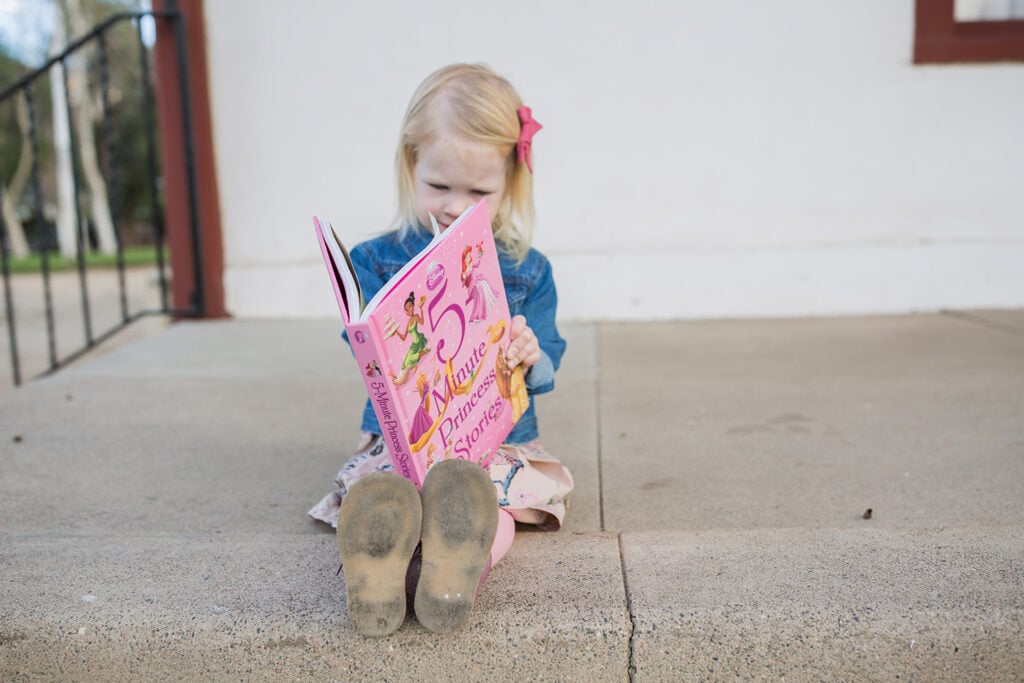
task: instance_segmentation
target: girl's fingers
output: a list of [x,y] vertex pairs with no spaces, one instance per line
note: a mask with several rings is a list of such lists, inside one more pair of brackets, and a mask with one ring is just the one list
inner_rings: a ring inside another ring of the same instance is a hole
[[510,368],[512,368],[521,363],[527,366],[531,366],[537,363],[540,358],[540,349],[534,338],[522,344],[517,344],[511,345],[506,355],[506,360]]
[[510,332],[510,339],[514,342],[522,333],[527,328],[525,316],[517,315],[511,319]]
[[510,329],[510,343],[506,353],[506,360],[509,371],[521,364],[528,367],[537,363],[540,358],[540,349],[538,340],[532,330],[526,323],[525,317],[518,315],[512,318]]

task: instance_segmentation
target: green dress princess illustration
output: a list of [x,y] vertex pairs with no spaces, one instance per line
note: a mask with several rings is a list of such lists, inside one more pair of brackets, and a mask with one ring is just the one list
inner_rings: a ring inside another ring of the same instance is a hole
[[396,335],[404,342],[411,337],[411,343],[403,360],[401,369],[398,374],[389,371],[393,384],[401,386],[409,377],[411,372],[418,364],[421,358],[428,354],[430,350],[427,346],[428,340],[419,330],[418,326],[424,323],[423,313],[426,296],[421,296],[418,303],[419,313],[416,312],[416,303],[414,291],[410,293],[404,304],[404,309],[408,319],[404,331],[397,325],[388,336]]

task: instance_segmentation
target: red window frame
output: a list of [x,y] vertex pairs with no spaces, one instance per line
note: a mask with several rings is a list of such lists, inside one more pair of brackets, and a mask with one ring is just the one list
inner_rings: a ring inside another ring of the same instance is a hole
[[915,30],[913,60],[914,64],[971,62],[1024,61],[1024,20],[981,21],[959,22],[955,19],[954,0],[915,0]]

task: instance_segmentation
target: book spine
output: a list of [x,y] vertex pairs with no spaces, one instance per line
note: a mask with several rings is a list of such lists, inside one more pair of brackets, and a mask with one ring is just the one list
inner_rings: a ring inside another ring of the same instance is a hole
[[350,323],[347,327],[350,342],[373,407],[382,431],[381,435],[391,453],[396,472],[411,481],[419,487],[422,483],[411,453],[410,445],[403,425],[408,423],[398,396],[397,390],[388,376],[382,373],[384,353],[383,343],[371,323]]

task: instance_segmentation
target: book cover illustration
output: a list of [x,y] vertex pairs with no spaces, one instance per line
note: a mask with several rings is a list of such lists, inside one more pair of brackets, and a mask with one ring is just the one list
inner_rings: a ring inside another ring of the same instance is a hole
[[509,341],[510,318],[486,204],[482,202],[468,210],[404,267],[365,305],[351,261],[333,231],[315,218],[316,230],[352,348],[398,472],[419,485],[431,465],[444,458],[465,458],[485,466],[528,405],[522,368],[509,373],[503,357]]

